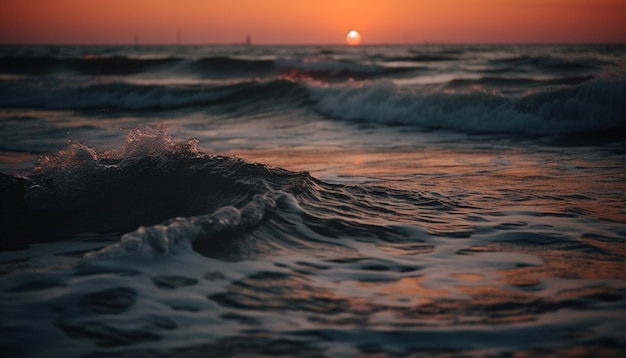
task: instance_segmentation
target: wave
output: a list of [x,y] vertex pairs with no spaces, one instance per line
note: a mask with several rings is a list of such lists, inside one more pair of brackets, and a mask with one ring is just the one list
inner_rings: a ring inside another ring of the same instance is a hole
[[[438,210],[448,210],[453,203],[417,193],[373,188],[369,189],[325,183],[312,177],[307,172],[293,172],[256,163],[250,163],[238,158],[210,155],[198,151],[196,139],[183,140],[168,136],[165,127],[147,127],[130,130],[122,147],[113,150],[100,152],[81,143],[72,143],[57,152],[41,156],[32,172],[22,176],[0,174],[0,193],[3,198],[0,210],[4,223],[0,228],[3,247],[14,248],[33,242],[63,240],[81,233],[126,233],[119,242],[89,256],[95,258],[105,258],[129,255],[149,256],[172,253],[192,247],[209,256],[215,255],[223,259],[258,252],[272,252],[278,250],[300,250],[312,246],[326,248],[337,244],[337,238],[343,236],[367,237],[377,232],[389,240],[400,239],[399,228],[389,227],[388,222],[410,222],[421,208],[425,214]],[[250,235],[253,230],[255,239],[236,240],[232,237]],[[253,251],[261,245],[265,249]]]
[[459,131],[467,133],[505,133],[525,135],[549,135],[601,131],[626,128],[626,105],[622,99],[626,97],[626,82],[618,80],[594,79],[575,86],[549,91],[543,91],[517,98],[494,94],[483,88],[456,91],[452,90],[424,94],[401,90],[392,83],[387,81],[331,87],[310,87],[312,97],[315,101],[317,110],[326,116],[358,122],[390,126],[414,126],[427,129],[442,129]]
[[392,77],[413,74],[426,68],[424,67],[390,67],[373,64],[368,64],[351,62],[321,61],[286,60],[278,60],[276,63],[282,74],[287,76],[293,79],[302,77],[326,81],[344,81],[348,79],[361,80],[382,77]]
[[[269,190],[252,181],[244,182],[249,174],[254,176],[255,169],[263,173],[264,167],[232,158],[217,156],[209,156],[197,150],[197,139],[179,140],[167,135],[164,127],[146,127],[128,132],[125,143],[120,149],[101,152],[80,143],[72,143],[59,151],[39,157],[37,164],[32,173],[26,177],[3,176],[3,193],[13,193],[11,203],[4,201],[5,209],[21,214],[12,214],[17,221],[12,230],[22,236],[66,234],[67,230],[114,231],[125,231],[136,228],[138,223],[153,224],[172,217],[210,213],[225,205],[238,205],[246,202],[259,191]],[[291,177],[287,172],[274,171],[274,177],[266,176],[266,185],[276,184]],[[35,228],[24,225],[18,219],[32,221],[34,216],[41,225]]]
[[419,93],[401,89],[389,81],[370,81],[333,85],[297,80],[250,81],[220,86],[168,86],[116,83],[70,86],[51,91],[45,86],[25,87],[15,90],[5,84],[0,86],[0,107],[88,110],[105,108],[109,111],[118,110],[124,111],[171,110],[195,108],[205,110],[224,110],[233,115],[282,108],[310,108],[329,118],[387,126],[412,126],[417,128],[454,130],[469,133],[504,133],[526,135],[547,135],[577,133],[625,128],[626,106],[622,99],[626,97],[626,81],[598,78],[590,80],[575,78],[547,81],[555,84],[565,82],[580,83],[574,86],[542,91],[520,97],[505,96],[489,89],[490,84],[500,90],[510,81],[515,88],[524,85],[530,88],[538,84],[532,80],[483,78],[478,80],[455,80],[445,85],[442,90],[426,93]]
[[0,87],[0,92],[7,94],[0,101],[0,107],[12,107],[52,109],[80,109],[99,108],[122,109],[143,109],[176,108],[203,103],[222,97],[228,88],[219,87],[215,88],[204,88],[196,86],[177,86],[139,85],[115,82],[111,83],[85,85],[68,83],[59,88],[52,90],[36,85],[30,86],[24,85],[14,89],[10,84]]
[[400,75],[414,72],[424,68],[416,67],[388,67],[372,64],[365,64],[344,61],[340,62],[332,61],[312,61],[301,59],[279,59],[275,60],[259,59],[246,59],[222,56],[207,57],[193,60],[175,57],[155,58],[106,57],[88,56],[77,58],[58,58],[50,56],[14,56],[12,57],[0,57],[0,73],[10,74],[33,75],[76,74],[80,76],[93,76],[130,75],[154,72],[161,73],[198,76],[204,78],[224,79],[231,78],[264,78],[280,76],[303,76],[320,80],[367,79],[382,76]]
[[[220,111],[235,115],[272,111],[278,108],[305,108],[313,110],[330,119],[351,121],[386,126],[410,126],[420,129],[441,129],[472,133],[500,133],[533,136],[595,132],[626,128],[626,105],[622,99],[626,97],[626,84],[622,68],[617,67],[594,78],[578,76],[549,79],[484,77],[472,80],[453,80],[439,88],[416,91],[400,88],[388,80],[330,83],[301,77],[301,73],[337,70],[336,76],[341,76],[342,70],[324,63],[285,62],[284,69],[297,65],[302,67],[294,78],[263,80],[252,80],[221,85],[144,85],[120,82],[103,83],[99,81],[86,84],[82,81],[29,81],[16,84],[8,80],[0,83],[0,108],[25,108],[79,110],[105,109],[109,111],[145,111],[186,109]],[[513,94],[532,89],[534,93],[522,95],[505,95],[509,87]],[[379,67],[363,65],[359,70],[377,72]],[[350,64],[350,71],[354,74],[357,68]]]
[[593,76],[573,76],[571,77],[564,77],[548,79],[540,79],[520,77],[483,77],[476,79],[456,79],[448,82],[446,86],[450,88],[457,88],[473,86],[489,86],[497,88],[508,87],[521,88],[528,87],[559,86],[571,86],[580,84],[594,78]]
[[386,57],[381,58],[386,61],[393,62],[432,62],[453,61],[458,60],[458,57],[451,56],[450,54],[420,54],[416,53],[415,55],[411,56]]
[[153,71],[163,71],[184,73],[189,72],[200,76],[221,78],[274,74],[276,73],[273,60],[249,60],[225,57],[210,57],[193,60],[174,57],[156,58],[134,58],[121,56],[113,57],[103,57],[86,55],[78,58],[60,58],[49,56],[26,56],[0,57],[0,69],[1,73],[39,75],[62,73],[74,73],[80,75],[130,75]]
[[183,59],[175,58],[139,59],[124,57],[101,57],[87,56],[79,58],[59,58],[47,56],[19,56],[17,57],[0,57],[0,71],[4,73],[39,75],[61,72],[71,72],[83,75],[126,75],[140,73],[175,64],[180,63]]
[[185,67],[186,69],[203,76],[209,76],[215,78],[246,77],[259,77],[272,76],[277,73],[274,60],[255,60],[241,59],[226,57],[221,57],[210,57],[201,59],[188,63]]
[[522,56],[508,57],[491,60],[490,63],[497,65],[506,65],[515,68],[527,66],[549,71],[575,71],[592,70],[611,65],[617,65],[614,63],[597,58],[566,58],[542,55],[543,56],[534,56],[526,55]]
[[[51,87],[43,86],[38,82],[31,85],[22,85],[17,88],[10,83],[0,83],[0,91],[3,95],[0,99],[0,107],[9,108],[72,109],[137,110],[172,109],[187,107],[209,106],[226,103],[254,103],[258,101],[265,101],[269,98],[285,102],[292,100],[297,103],[306,96],[306,90],[297,83],[285,80],[257,81],[249,81],[218,86],[190,85],[182,86],[143,85],[119,82],[105,83],[95,83],[90,85],[66,83],[62,87],[51,90]],[[49,86],[55,86],[54,82]]]

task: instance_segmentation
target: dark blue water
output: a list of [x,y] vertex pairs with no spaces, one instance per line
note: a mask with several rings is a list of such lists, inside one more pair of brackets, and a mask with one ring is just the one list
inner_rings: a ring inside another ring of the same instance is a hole
[[0,349],[13,356],[329,356],[333,357],[458,356],[620,356],[626,352],[626,78],[625,45],[506,45],[479,46],[427,45],[342,47],[288,46],[0,47],[0,316]]

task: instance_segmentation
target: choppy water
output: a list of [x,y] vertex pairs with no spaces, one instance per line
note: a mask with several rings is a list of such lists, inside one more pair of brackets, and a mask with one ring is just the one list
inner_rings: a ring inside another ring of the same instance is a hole
[[626,45],[494,46],[425,46],[303,47],[209,47],[0,47],[0,217],[0,348],[13,356],[328,356],[333,357],[444,356],[622,356],[626,351]]

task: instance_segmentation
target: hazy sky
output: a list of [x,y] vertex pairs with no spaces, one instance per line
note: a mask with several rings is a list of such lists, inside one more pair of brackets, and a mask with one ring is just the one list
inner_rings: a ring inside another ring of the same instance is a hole
[[534,43],[583,42],[626,42],[626,0],[344,0],[0,0],[0,43],[83,43],[133,43],[137,35],[141,43],[175,43],[179,32],[183,43],[240,43],[250,34],[254,43],[287,44],[344,44],[346,31],[353,28],[362,34],[364,44],[417,42],[477,43],[530,42]]

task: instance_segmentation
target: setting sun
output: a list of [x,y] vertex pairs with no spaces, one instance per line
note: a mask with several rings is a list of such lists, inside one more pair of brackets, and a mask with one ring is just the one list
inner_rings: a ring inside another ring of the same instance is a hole
[[354,45],[352,46],[359,45],[361,42],[361,35],[355,30],[351,30],[347,33],[346,38],[346,43],[349,45]]

